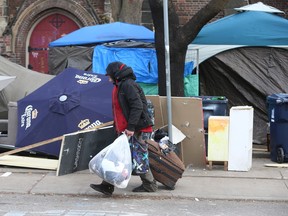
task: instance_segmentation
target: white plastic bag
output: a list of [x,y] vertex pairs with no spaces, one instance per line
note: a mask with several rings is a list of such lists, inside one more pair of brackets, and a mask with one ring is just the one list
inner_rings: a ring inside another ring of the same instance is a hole
[[119,188],[126,188],[130,179],[131,179],[132,165],[131,155],[130,148],[127,136],[123,134],[117,138],[114,142],[102,150],[95,156],[90,160],[89,164],[89,168],[90,172],[94,172],[100,177],[107,182]]

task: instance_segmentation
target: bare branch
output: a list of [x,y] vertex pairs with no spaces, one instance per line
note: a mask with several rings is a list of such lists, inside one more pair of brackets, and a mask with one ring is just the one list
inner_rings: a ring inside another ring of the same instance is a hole
[[229,1],[230,0],[211,0],[207,5],[200,10],[182,27],[180,31],[182,42],[186,44],[187,45],[193,41],[199,32],[205,24],[206,24],[220,12],[222,11],[225,6]]

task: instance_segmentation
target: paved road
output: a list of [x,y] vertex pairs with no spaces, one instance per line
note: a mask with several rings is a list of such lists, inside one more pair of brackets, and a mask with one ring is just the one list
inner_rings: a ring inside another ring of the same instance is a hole
[[152,215],[163,216],[215,216],[243,216],[256,216],[254,215],[269,216],[273,215],[282,216],[286,216],[288,211],[288,206],[287,202],[279,202],[243,201],[208,200],[194,199],[174,199],[176,198],[166,199],[140,198],[137,199],[113,197],[107,198],[97,194],[89,196],[82,196],[36,195],[6,194],[0,196],[0,215],[3,216],[148,216]]

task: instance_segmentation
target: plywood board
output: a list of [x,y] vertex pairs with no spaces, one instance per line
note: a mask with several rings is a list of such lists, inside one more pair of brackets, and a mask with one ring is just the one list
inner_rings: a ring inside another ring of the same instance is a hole
[[228,161],[229,135],[229,117],[227,116],[210,116],[208,120],[208,161]]
[[31,157],[20,156],[10,155],[6,155],[1,157],[0,158],[0,165],[13,166],[17,167],[34,168],[39,169],[56,170],[58,165],[58,160],[52,159],[41,158]]
[[[172,124],[180,130],[186,137],[181,143],[181,149],[182,155],[180,155],[181,160],[184,162],[185,166],[192,165],[190,166],[195,167],[206,168],[206,160],[205,145],[203,125],[203,118],[202,101],[200,98],[186,97],[171,97],[172,120]],[[167,113],[167,103],[166,97],[162,96],[160,98],[164,124],[168,124]]]
[[85,131],[69,134],[64,135],[61,145],[58,168],[56,175],[59,176],[83,170],[88,169],[88,165],[90,160],[99,152],[114,141],[116,137],[113,126],[106,128],[97,130],[85,132]]

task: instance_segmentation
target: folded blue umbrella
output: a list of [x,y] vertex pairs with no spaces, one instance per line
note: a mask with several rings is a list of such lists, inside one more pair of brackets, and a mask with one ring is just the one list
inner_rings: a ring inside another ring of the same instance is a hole
[[[72,68],[68,68],[29,95],[18,101],[18,127],[15,147],[22,147],[61,136],[65,134],[91,128],[113,120],[112,111],[112,90],[113,86],[105,75],[97,74]],[[32,150],[56,156],[59,156],[61,145],[61,141],[57,141],[52,143],[35,148]]]

